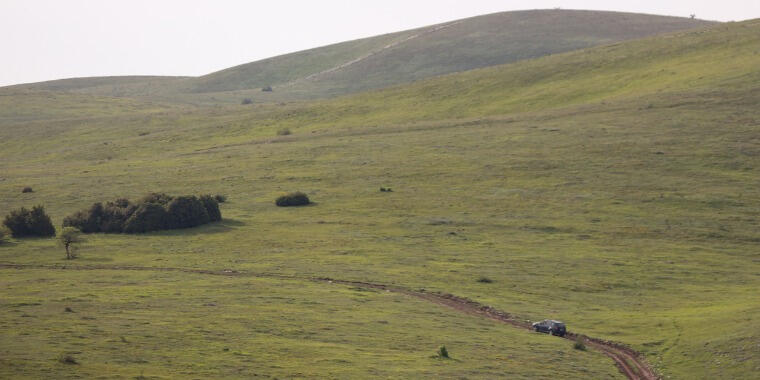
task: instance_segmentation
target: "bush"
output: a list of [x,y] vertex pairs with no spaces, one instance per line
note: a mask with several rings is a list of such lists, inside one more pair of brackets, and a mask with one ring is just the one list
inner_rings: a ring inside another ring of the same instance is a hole
[[169,228],[169,214],[163,206],[155,203],[144,203],[135,210],[123,224],[123,232],[128,233],[142,233],[167,229]]
[[273,90],[271,86],[266,86],[262,88],[262,92],[272,92]]
[[438,357],[441,358],[447,359],[449,358],[449,354],[445,346],[446,345],[443,345],[439,347],[438,353]]
[[167,209],[169,216],[169,228],[174,229],[189,228],[208,223],[211,221],[204,205],[196,196],[181,196],[175,198],[168,204]]
[[22,189],[22,193],[32,193],[33,191],[33,189],[31,187],[27,186]]
[[5,218],[3,223],[11,232],[12,236],[17,238],[30,236],[45,237],[55,236],[55,229],[49,217],[45,212],[43,206],[36,206],[29,210],[23,208],[11,211]]
[[277,135],[280,136],[292,135],[291,134],[292,132],[287,128],[282,128],[277,131]]
[[221,212],[219,208],[219,203],[216,198],[210,195],[201,195],[200,200],[203,204],[209,217],[211,222],[216,222],[222,220]]
[[487,277],[483,276],[479,278],[478,278],[477,282],[482,283],[491,283],[494,281]]
[[195,196],[182,196],[176,197],[161,193],[152,193],[145,196],[135,203],[123,198],[105,204],[95,203],[87,210],[81,211],[65,218],[63,223],[64,227],[74,227],[85,233],[142,233],[162,230],[193,227],[222,219],[219,203],[216,198],[209,195],[204,195],[199,198]]
[[584,339],[582,335],[578,335],[575,340],[575,342],[573,346],[573,348],[577,350],[586,351],[587,349],[586,345],[585,344]]
[[227,196],[219,194],[218,194],[214,196],[215,200],[219,203],[225,203],[227,200]]
[[278,197],[275,202],[277,206],[282,207],[302,206],[310,204],[310,201],[307,195],[301,192],[294,192]]
[[252,104],[253,102],[251,98],[246,98],[242,100],[241,104],[244,105]]

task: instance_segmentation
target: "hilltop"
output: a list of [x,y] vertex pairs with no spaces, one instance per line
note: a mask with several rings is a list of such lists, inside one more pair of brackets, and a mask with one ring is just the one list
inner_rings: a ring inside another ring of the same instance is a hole
[[[195,78],[181,77],[127,77],[70,79],[20,86],[29,89],[64,91],[110,96],[138,96],[165,100],[209,103],[236,102],[247,97],[259,102],[322,98],[353,93],[405,83],[440,75],[502,64],[648,36],[708,26],[715,23],[683,18],[613,12],[562,10],[534,10],[491,14],[311,49],[245,64]],[[262,92],[261,88],[273,87],[274,92]]]

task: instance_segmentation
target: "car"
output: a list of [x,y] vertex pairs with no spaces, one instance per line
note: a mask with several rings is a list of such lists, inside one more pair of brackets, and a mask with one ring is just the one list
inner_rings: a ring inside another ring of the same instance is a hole
[[540,322],[536,322],[532,324],[533,329],[537,332],[541,332],[550,334],[556,336],[564,337],[566,333],[566,327],[564,323],[560,321],[552,320],[545,320]]

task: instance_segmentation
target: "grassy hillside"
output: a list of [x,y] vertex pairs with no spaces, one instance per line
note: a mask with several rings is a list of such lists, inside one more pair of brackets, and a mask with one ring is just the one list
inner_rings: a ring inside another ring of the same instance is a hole
[[[641,351],[668,378],[751,379],[760,367],[760,334],[750,327],[758,322],[760,174],[760,24],[757,20],[552,56],[426,80],[414,84],[321,102],[283,105],[193,107],[116,111],[123,100],[96,98],[102,104],[64,94],[46,102],[50,116],[36,118],[34,95],[2,97],[15,116],[0,123],[0,210],[43,203],[58,226],[63,217],[96,201],[122,196],[134,198],[149,191],[228,194],[223,223],[188,230],[140,235],[93,235],[75,263],[65,263],[63,251],[48,239],[15,240],[0,247],[0,263],[168,266],[366,280],[448,292],[478,300],[528,319],[558,318],[567,322],[571,330],[621,342]],[[189,363],[200,361],[193,374],[218,374],[233,368],[272,376],[489,377],[505,374],[511,377],[602,378],[617,375],[610,360],[605,368],[598,355],[567,350],[571,343],[509,329],[405,297],[370,293],[307,282],[242,278],[200,278],[185,274],[87,273],[4,269],[1,278],[2,342],[15,342],[17,331],[39,348],[41,358],[30,358],[25,346],[4,344],[0,372],[65,371],[54,359],[60,353],[77,352],[83,376],[112,372],[175,375]],[[297,190],[308,192],[317,205],[283,210],[272,205],[277,194]],[[72,121],[65,110],[74,101],[105,111]],[[62,307],[83,303],[74,328],[60,327]],[[459,352],[451,362],[430,361],[431,352],[440,342]],[[119,335],[145,344],[122,353],[100,349],[119,344]],[[278,352],[263,370],[256,360],[269,348]],[[186,307],[191,302],[218,304],[218,313]],[[387,327],[367,329],[376,319],[391,322]],[[552,365],[534,358],[561,355]],[[244,355],[226,359],[225,346]],[[293,135],[276,137],[280,128],[289,128]],[[32,186],[36,192],[21,194],[22,186]],[[392,193],[378,192],[380,185],[394,188]],[[169,364],[153,357],[178,357]]]
[[[77,273],[37,271],[31,274],[47,278],[44,284],[22,272],[3,273],[4,298],[0,302],[0,348],[0,375],[4,378],[91,378],[106,375],[123,378],[249,378],[259,377],[312,378],[421,377],[501,377],[528,378],[561,376],[619,378],[614,368],[602,354],[574,350],[569,343],[544,336],[539,337],[506,326],[449,313],[435,306],[393,294],[291,280],[208,278],[197,275],[126,271]],[[449,347],[452,359],[444,360],[432,357],[442,343]],[[548,356],[559,357],[568,362],[562,370],[541,360]],[[55,358],[70,354],[80,365],[61,364]],[[494,364],[507,361],[509,365]]]
[[[229,102],[238,103],[245,97],[260,102],[321,98],[380,88],[445,74],[524,60],[588,47],[712,25],[706,21],[638,14],[592,11],[550,10],[531,11],[506,12],[465,19],[427,27],[336,44],[249,63],[195,78],[128,77],[79,79],[46,82],[23,87],[38,89],[71,91],[105,96],[148,96],[154,99],[210,103]],[[274,92],[263,93],[261,87],[274,86]]]

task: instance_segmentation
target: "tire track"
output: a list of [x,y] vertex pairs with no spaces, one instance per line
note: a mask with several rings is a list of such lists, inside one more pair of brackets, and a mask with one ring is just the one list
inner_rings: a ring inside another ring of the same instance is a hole
[[[250,277],[303,280],[367,288],[387,291],[402,294],[454,309],[459,312],[508,324],[518,328],[533,329],[530,321],[517,318],[513,315],[479,303],[470,299],[446,293],[430,292],[423,289],[415,290],[398,286],[366,282],[334,279],[327,277],[307,277],[269,273],[260,273],[240,271],[228,269],[222,270],[214,270],[168,267],[120,266],[92,265],[83,266],[75,265],[51,265],[0,263],[0,269],[90,270],[148,271],[159,272],[174,272],[209,275],[237,277]],[[570,340],[580,339],[588,346],[611,358],[617,367],[629,380],[659,380],[660,378],[656,373],[646,362],[641,354],[630,348],[618,343],[568,332],[564,338]]]

